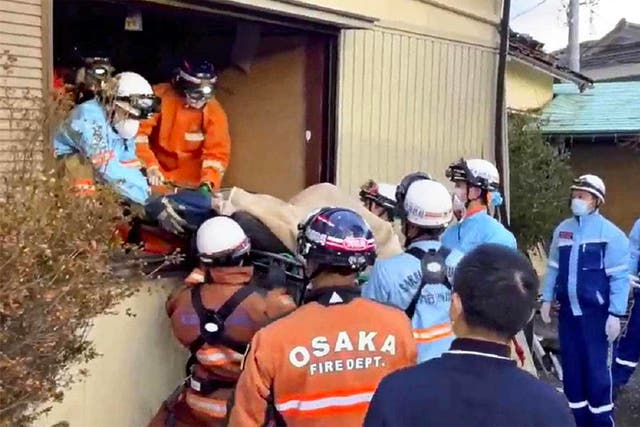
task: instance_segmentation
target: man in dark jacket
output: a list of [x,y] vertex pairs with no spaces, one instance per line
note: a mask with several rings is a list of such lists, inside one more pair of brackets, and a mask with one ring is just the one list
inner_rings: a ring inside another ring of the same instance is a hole
[[532,317],[539,285],[536,273],[526,258],[518,252],[503,245],[482,244],[463,257],[456,270],[450,315],[454,334],[458,337],[452,344],[450,350],[440,357],[391,374],[382,381],[375,392],[364,423],[365,427],[465,426],[484,427],[552,427],[576,426],[568,405],[563,395],[519,368],[510,357],[509,342]]

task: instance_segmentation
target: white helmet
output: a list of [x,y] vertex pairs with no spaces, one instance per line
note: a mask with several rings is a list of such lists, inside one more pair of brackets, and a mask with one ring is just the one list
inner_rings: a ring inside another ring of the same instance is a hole
[[196,237],[196,244],[199,258],[205,265],[215,263],[215,260],[231,260],[240,258],[249,252],[251,248],[250,241],[245,233],[238,223],[229,217],[219,216],[207,220],[199,227]]
[[395,195],[396,193],[397,185],[386,183],[378,183],[378,194],[381,196],[393,201],[394,203],[396,200]]
[[132,118],[141,120],[149,118],[155,113],[159,112],[160,103],[159,98],[155,96],[151,85],[144,77],[134,72],[123,72],[115,75],[115,96],[114,103],[131,114]]
[[462,181],[489,191],[497,190],[500,182],[499,172],[494,164],[484,159],[471,159],[467,160],[461,159],[459,161],[450,165],[446,172],[446,176],[453,182]]
[[451,196],[445,187],[437,181],[424,179],[416,181],[409,186],[404,201],[404,209],[407,221],[419,227],[432,228],[444,227],[452,220],[453,212]]
[[586,174],[588,175],[583,175],[576,179],[570,189],[572,190],[580,190],[588,192],[595,196],[601,203],[605,202],[606,189],[605,185],[603,181],[600,177],[590,174]]

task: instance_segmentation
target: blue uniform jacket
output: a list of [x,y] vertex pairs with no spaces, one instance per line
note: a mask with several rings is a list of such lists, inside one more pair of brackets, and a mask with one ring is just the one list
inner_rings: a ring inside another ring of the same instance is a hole
[[452,249],[456,249],[465,254],[482,244],[489,243],[501,244],[516,249],[517,245],[514,235],[499,222],[488,214],[486,211],[480,211],[465,218],[461,221],[450,227],[446,230],[442,237],[442,242],[445,247]]
[[629,264],[629,275],[637,275],[640,270],[639,266],[640,256],[640,219],[635,222],[635,223],[630,233],[629,238],[630,259]]
[[570,307],[574,316],[582,315],[584,310],[603,309],[615,315],[622,315],[626,312],[629,287],[628,276],[629,254],[629,242],[624,233],[616,226],[597,212],[585,216],[566,219],[555,229],[550,249],[547,273],[543,287],[543,301],[552,301],[556,298],[563,307]]
[[[454,338],[451,328],[449,314],[451,291],[443,283],[426,285],[416,306],[415,314],[412,319],[412,325],[418,346],[418,363],[439,356],[448,349]],[[367,282],[362,289],[362,295],[367,298],[405,310],[409,305],[421,284],[422,276],[421,262],[411,254],[403,253],[391,258],[377,261],[374,265]],[[450,283],[452,283],[453,271],[463,254],[458,251],[452,250],[445,261]],[[409,245],[424,250],[434,249],[438,250],[442,244],[437,241],[419,241]]]
[[114,130],[108,121],[105,109],[99,101],[93,99],[77,105],[70,113],[69,117],[61,124],[55,133],[53,143],[56,156],[79,154],[91,161],[94,169],[94,175],[98,180],[113,186],[124,197],[138,204],[145,204],[150,194],[150,188],[145,177],[140,170],[140,163],[137,158],[134,139],[124,139]]

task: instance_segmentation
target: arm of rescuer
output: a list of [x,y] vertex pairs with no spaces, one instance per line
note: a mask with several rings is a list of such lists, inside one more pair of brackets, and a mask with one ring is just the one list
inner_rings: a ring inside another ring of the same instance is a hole
[[203,127],[205,135],[202,152],[202,161],[201,184],[206,184],[213,188],[219,189],[221,185],[224,174],[229,164],[230,159],[231,143],[227,116],[221,105],[216,99],[211,99],[204,108]]
[[273,380],[273,368],[270,363],[270,354],[268,343],[263,342],[262,331],[258,331],[254,336],[243,361],[241,374],[235,390],[230,411],[228,427],[255,427],[267,425],[269,407],[272,403],[271,389]]
[[559,269],[559,259],[558,240],[559,226],[554,230],[548,258],[547,267],[545,278],[542,287],[542,302],[553,302],[555,299],[555,287]]
[[605,272],[609,279],[610,287],[610,298],[609,313],[616,316],[623,316],[626,312],[630,286],[628,276],[629,272],[628,268],[629,262],[629,241],[624,233],[616,227],[615,228],[605,250],[604,264]]
[[[161,103],[161,111],[148,119],[140,122],[139,130],[135,140],[136,144],[136,151],[137,157],[141,160],[142,164],[146,169],[159,168],[159,163],[155,155],[150,146],[150,136],[156,126],[160,124],[162,112],[162,100]],[[159,85],[153,87],[155,95],[161,98],[164,92]]]
[[[635,222],[635,223],[629,235],[629,250],[630,254],[629,261],[629,268],[628,272],[630,276],[634,276],[637,277],[639,271],[640,249],[640,219]],[[634,277],[631,277],[632,281],[636,283],[637,279],[633,281]]]

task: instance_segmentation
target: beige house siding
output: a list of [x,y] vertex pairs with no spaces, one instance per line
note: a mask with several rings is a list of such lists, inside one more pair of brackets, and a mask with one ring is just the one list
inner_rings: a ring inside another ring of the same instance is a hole
[[36,98],[42,98],[46,79],[43,66],[45,56],[43,30],[45,21],[43,11],[48,5],[49,1],[31,0],[0,0],[0,171],[7,169],[13,157],[11,149],[16,140],[23,138],[24,125],[20,119],[25,117],[26,110],[38,108],[38,102],[31,99]]
[[378,29],[374,30],[352,30],[343,32],[340,48],[338,163],[338,185],[352,193],[368,178],[397,183],[407,172],[424,169],[439,179],[444,179],[444,171],[450,162],[461,156],[474,156],[493,159],[493,144],[497,53],[492,49],[407,33]]
[[507,108],[522,111],[537,110],[541,108],[549,102],[553,97],[553,77],[550,75],[525,64],[514,60],[510,60],[507,65],[506,78],[506,92]]

